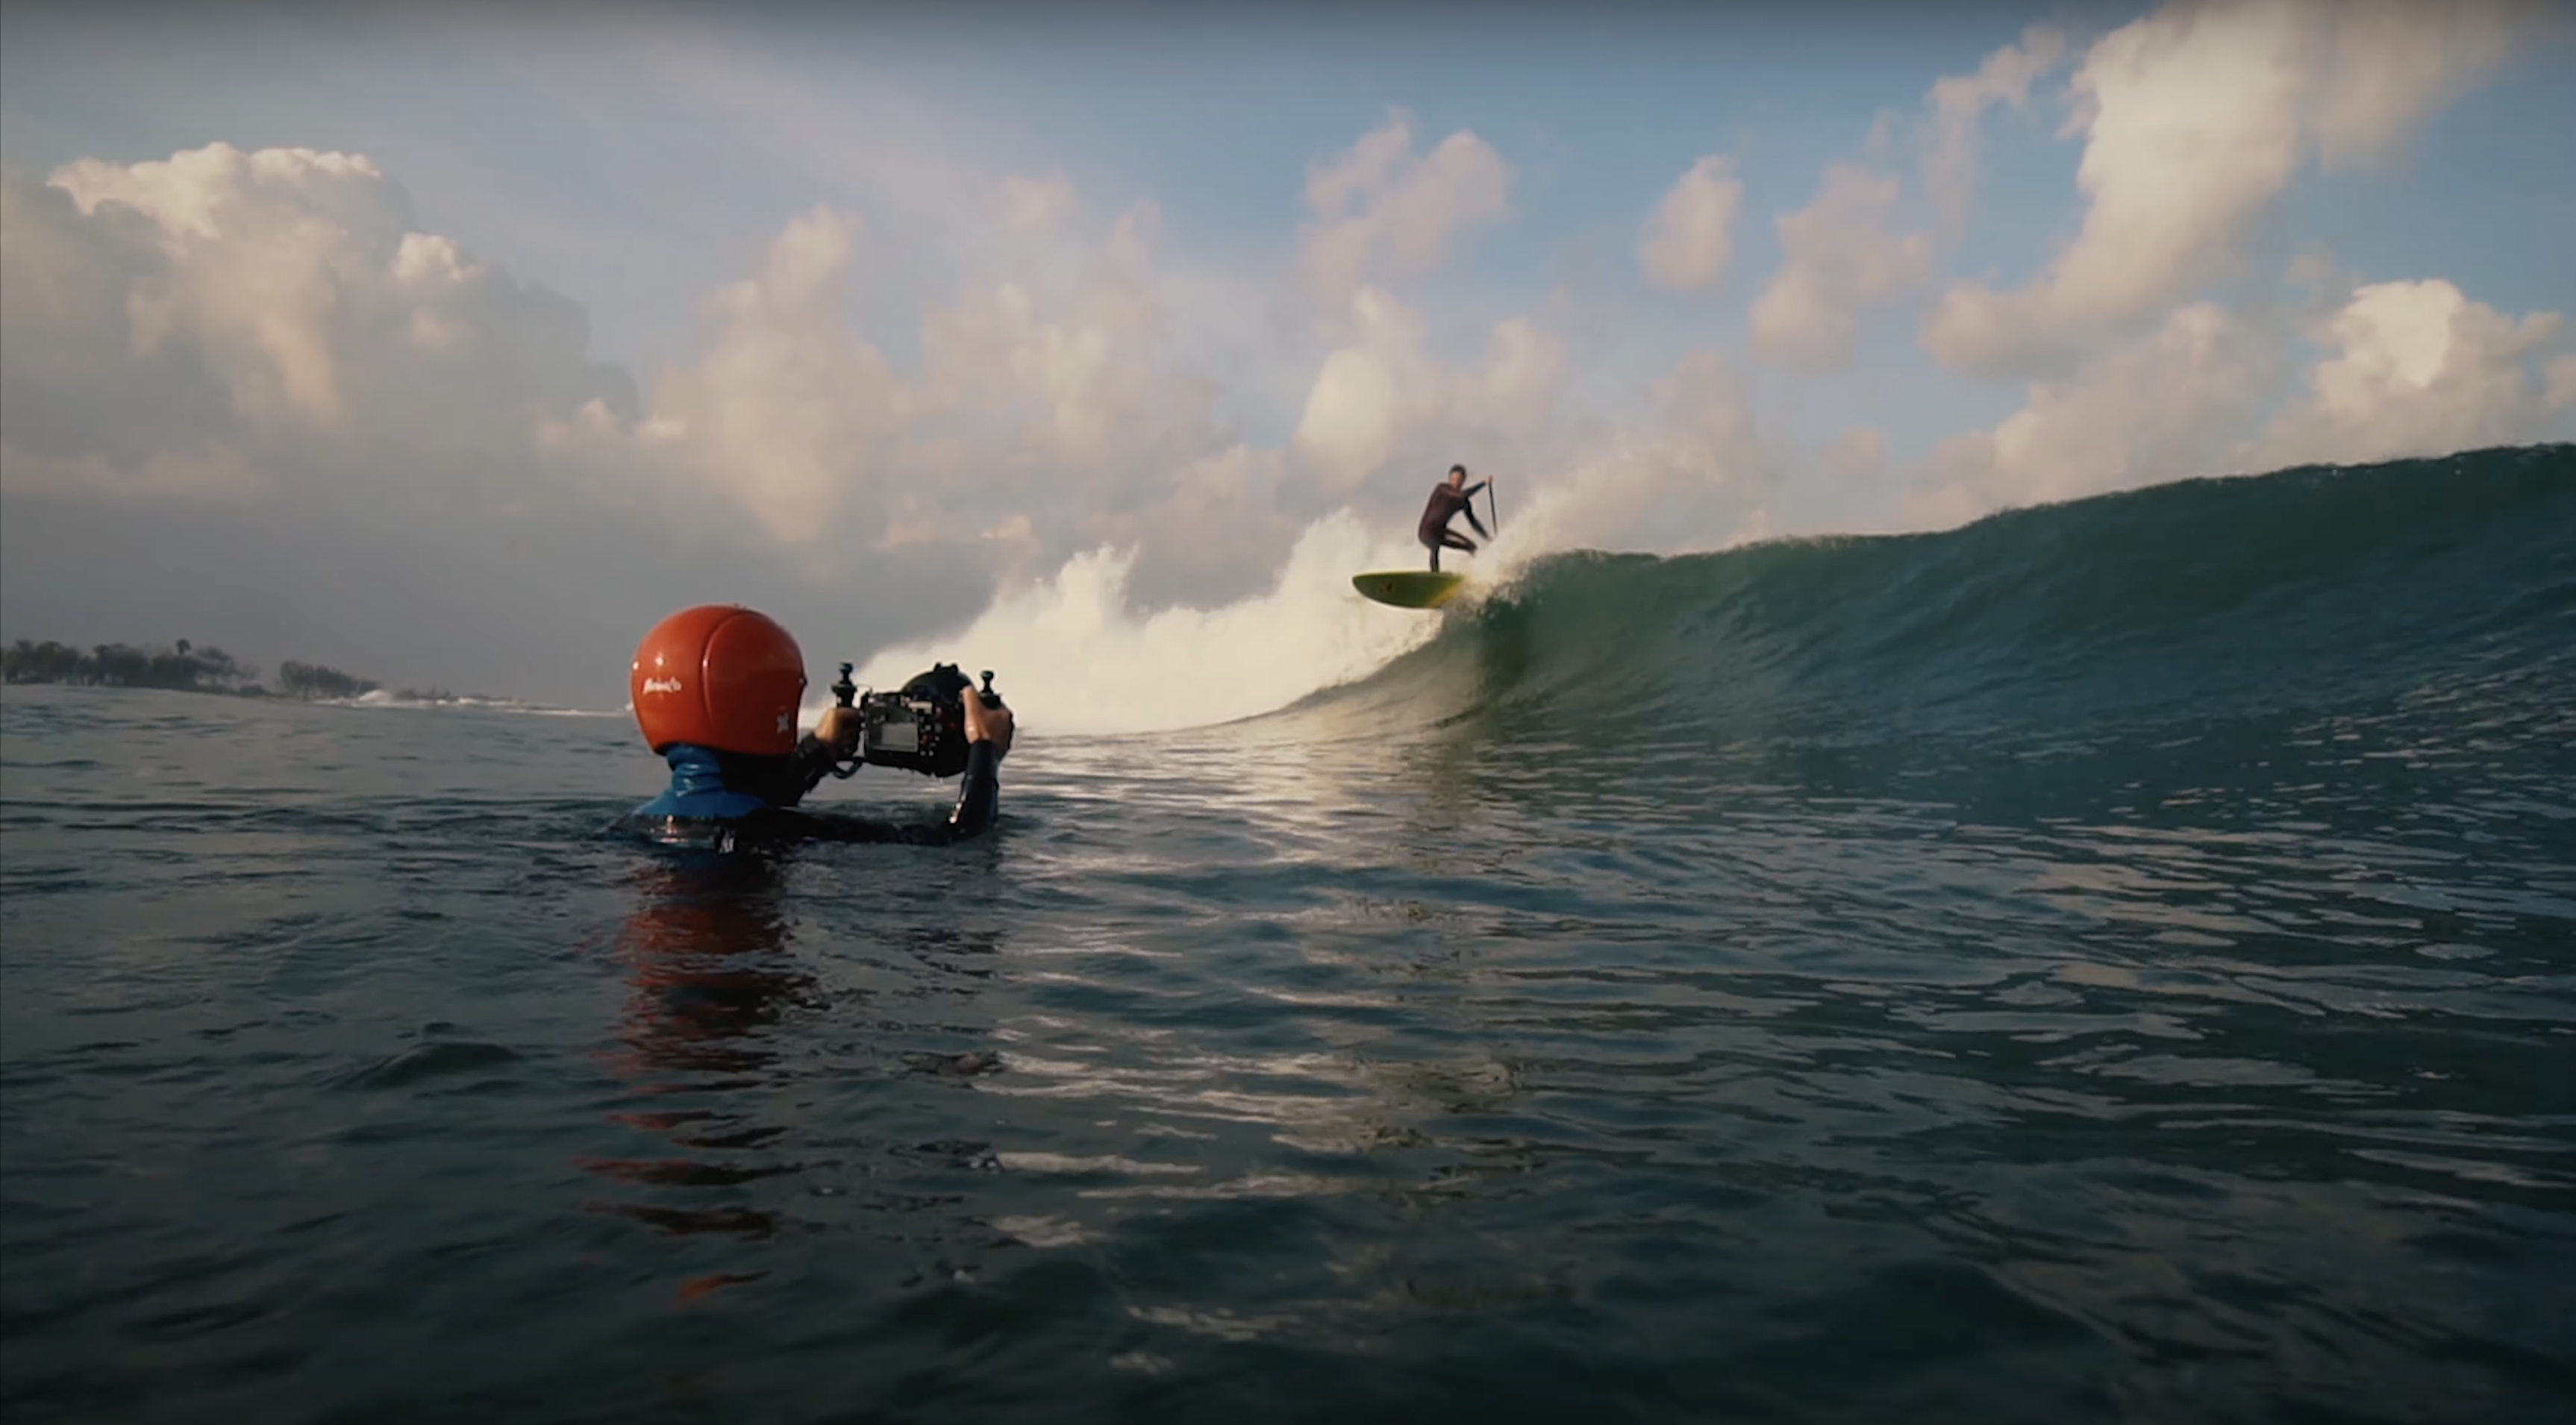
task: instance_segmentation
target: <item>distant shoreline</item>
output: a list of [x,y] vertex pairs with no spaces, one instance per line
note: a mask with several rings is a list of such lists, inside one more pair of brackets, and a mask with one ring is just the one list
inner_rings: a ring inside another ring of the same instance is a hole
[[234,688],[204,685],[172,686],[32,678],[5,679],[8,688],[56,687],[122,693],[142,691],[171,692],[253,701],[361,706],[374,702],[379,693],[384,706],[539,707],[507,699],[455,694],[440,690],[397,690],[371,689],[369,693],[350,695],[308,695],[274,690],[258,685]]
[[[172,691],[291,701],[347,701],[386,691],[381,683],[324,665],[287,660],[279,665],[276,690],[261,684],[256,667],[239,662],[218,648],[197,646],[185,639],[153,648],[118,643],[100,644],[84,649],[49,639],[39,642],[20,638],[0,651],[0,681],[10,685],[48,685]],[[388,693],[393,700],[424,705],[470,701],[441,688],[404,689]]]

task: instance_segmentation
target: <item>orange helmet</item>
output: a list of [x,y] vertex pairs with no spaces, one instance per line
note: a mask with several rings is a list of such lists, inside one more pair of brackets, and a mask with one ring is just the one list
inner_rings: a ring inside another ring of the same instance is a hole
[[792,752],[796,742],[796,714],[806,682],[801,650],[785,629],[763,614],[737,605],[705,605],[682,610],[659,623],[640,643],[630,673],[630,698],[640,729],[656,754],[680,742],[736,753],[774,755]]

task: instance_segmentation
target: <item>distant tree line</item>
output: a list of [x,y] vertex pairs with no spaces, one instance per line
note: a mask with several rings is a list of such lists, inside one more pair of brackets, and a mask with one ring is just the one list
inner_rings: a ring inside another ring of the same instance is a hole
[[[8,683],[43,683],[229,693],[250,696],[269,695],[256,681],[257,670],[214,647],[199,648],[184,639],[164,648],[137,648],[119,643],[95,645],[85,650],[49,640],[39,643],[20,638],[0,653],[0,675]],[[376,689],[378,684],[325,666],[288,661],[280,665],[278,676],[281,695],[310,699],[355,697]]]
[[37,644],[21,638],[0,654],[0,672],[9,683],[53,683],[188,690],[234,691],[252,683],[257,671],[216,648],[197,648],[185,639],[170,647],[151,649],[105,643],[84,650],[49,640]]
[[353,698],[376,690],[379,685],[373,681],[356,677],[326,666],[300,663],[290,660],[280,664],[279,679],[282,694],[303,698]]

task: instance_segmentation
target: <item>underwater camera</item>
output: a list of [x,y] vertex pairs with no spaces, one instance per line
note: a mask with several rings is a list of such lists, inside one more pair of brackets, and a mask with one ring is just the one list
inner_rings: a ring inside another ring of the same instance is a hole
[[[962,775],[968,762],[963,699],[974,689],[968,678],[953,664],[940,664],[908,681],[898,690],[860,694],[851,680],[853,664],[843,663],[832,689],[841,706],[856,706],[861,716],[862,732],[856,759],[839,775],[848,776],[860,763],[903,768],[941,779]],[[998,706],[1000,699],[992,690],[992,671],[985,670],[979,695],[987,707]]]

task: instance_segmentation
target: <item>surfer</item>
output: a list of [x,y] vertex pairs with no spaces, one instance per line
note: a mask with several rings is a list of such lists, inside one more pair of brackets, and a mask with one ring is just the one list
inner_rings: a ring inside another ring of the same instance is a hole
[[1449,529],[1450,522],[1459,514],[1464,513],[1479,538],[1491,538],[1472,508],[1472,496],[1492,483],[1492,476],[1471,486],[1464,484],[1468,473],[1463,465],[1453,465],[1444,481],[1434,486],[1417,529],[1418,540],[1430,551],[1430,570],[1439,571],[1441,549],[1452,548],[1474,554],[1478,546],[1470,539]]
[[630,677],[631,702],[646,743],[671,766],[671,784],[663,794],[632,812],[629,823],[655,838],[733,849],[806,840],[943,844],[975,837],[991,827],[998,807],[998,766],[1012,743],[1014,716],[996,697],[991,707],[971,688],[962,697],[967,757],[957,804],[945,821],[906,825],[794,810],[803,796],[856,751],[864,728],[858,708],[828,708],[814,732],[798,737],[794,724],[806,681],[801,649],[782,626],[748,607],[707,605],[684,610],[656,625],[638,649]]

